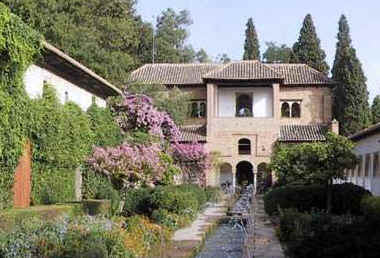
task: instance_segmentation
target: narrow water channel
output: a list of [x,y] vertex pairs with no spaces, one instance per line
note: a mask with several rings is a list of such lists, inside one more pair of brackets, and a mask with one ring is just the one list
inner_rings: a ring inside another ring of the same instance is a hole
[[243,257],[244,242],[246,235],[246,230],[242,222],[244,218],[249,212],[249,208],[251,205],[251,200],[253,188],[248,186],[242,193],[239,198],[230,211],[226,220],[217,227],[217,228],[206,240],[203,248],[196,257],[199,258],[239,258]]

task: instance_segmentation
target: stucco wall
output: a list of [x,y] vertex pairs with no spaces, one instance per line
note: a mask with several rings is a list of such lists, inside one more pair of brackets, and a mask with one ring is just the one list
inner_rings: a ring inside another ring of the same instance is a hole
[[271,87],[244,87],[224,88],[218,87],[218,117],[235,117],[236,111],[236,98],[237,94],[242,93],[250,93],[253,97],[252,102],[252,106],[254,117],[262,118],[269,117],[273,117],[273,91]]
[[281,118],[281,124],[306,124],[327,123],[331,121],[332,116],[332,112],[331,89],[324,87],[288,87],[280,86],[280,100],[301,100],[301,118]]
[[[54,74],[47,70],[36,65],[31,65],[26,72],[24,76],[24,80],[25,88],[28,94],[32,98],[36,98],[42,95],[44,81],[51,85],[56,89],[58,97],[61,103],[65,103],[66,99],[66,91],[67,93],[67,97],[69,101],[72,101],[79,105],[83,110],[87,110],[87,109],[92,103],[92,94],[79,87],[64,79]],[[106,106],[106,101],[98,97],[96,97],[96,102],[99,106],[104,107]]]
[[[377,171],[373,171],[375,159],[374,161],[374,153],[380,153],[380,133],[377,134],[367,137],[356,142],[356,145],[354,151],[357,156],[362,156],[362,162],[360,172],[359,170],[359,166],[352,172],[348,175],[347,181],[361,186],[369,190],[375,195],[380,196],[380,157],[378,161]],[[366,157],[369,154],[370,159],[369,160],[369,168],[368,175],[367,177],[365,171],[366,165],[365,167]]]

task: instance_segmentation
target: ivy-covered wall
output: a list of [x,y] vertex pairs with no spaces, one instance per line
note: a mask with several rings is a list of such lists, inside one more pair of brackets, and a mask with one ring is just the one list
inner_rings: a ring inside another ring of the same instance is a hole
[[12,197],[11,190],[13,183],[14,170],[21,155],[23,146],[27,137],[30,119],[29,106],[29,100],[25,92],[23,85],[23,75],[26,70],[35,60],[38,56],[42,47],[41,42],[41,36],[22,22],[18,17],[12,14],[6,6],[0,3],[0,174],[0,209],[8,207],[12,204]]
[[108,109],[97,107],[94,103],[87,113],[74,103],[60,104],[54,89],[48,85],[44,85],[43,96],[37,99],[31,100],[26,93],[23,84],[23,77],[26,70],[39,57],[42,50],[42,37],[26,25],[6,7],[0,2],[0,210],[12,206],[12,187],[15,168],[22,153],[22,148],[28,137],[32,144],[32,200],[34,204],[38,204],[71,201],[75,199],[75,170],[83,164],[94,145],[115,145],[120,143],[122,138],[120,130],[114,121]]

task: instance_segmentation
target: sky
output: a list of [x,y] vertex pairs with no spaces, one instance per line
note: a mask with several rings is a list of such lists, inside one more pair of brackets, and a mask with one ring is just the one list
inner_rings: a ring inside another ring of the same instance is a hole
[[366,77],[371,102],[376,95],[380,94],[380,1],[376,0],[276,0],[158,0],[138,0],[137,11],[145,21],[153,22],[164,9],[171,8],[177,11],[185,9],[190,11],[193,23],[188,29],[190,36],[188,42],[196,49],[204,48],[209,55],[214,58],[219,54],[226,53],[234,60],[242,60],[245,26],[248,18],[252,17],[258,34],[261,53],[265,51],[265,42],[271,41],[292,46],[298,38],[300,29],[304,18],[307,13],[311,14],[321,42],[321,46],[326,52],[328,62],[331,68],[335,56],[336,36],[338,29],[338,21],[341,14],[346,14],[350,26],[353,45],[362,64]]

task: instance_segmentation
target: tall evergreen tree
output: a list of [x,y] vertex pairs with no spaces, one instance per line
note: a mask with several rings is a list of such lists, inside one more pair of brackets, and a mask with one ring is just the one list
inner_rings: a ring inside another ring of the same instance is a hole
[[246,27],[245,35],[246,35],[244,47],[244,51],[243,58],[245,60],[260,60],[260,54],[258,37],[256,31],[252,18],[249,18]]
[[303,22],[303,25],[300,31],[300,35],[297,42],[293,46],[293,52],[291,58],[291,63],[304,63],[316,69],[317,70],[327,74],[329,70],[329,66],[325,60],[326,56],[325,52],[321,49],[320,45],[320,41],[317,35],[315,27],[311,15],[307,14]]
[[362,69],[361,63],[356,55],[356,51],[352,46],[348,23],[346,18],[343,14],[339,21],[339,31],[337,36],[338,40],[336,47],[336,53],[332,73],[332,77],[338,84],[333,88],[334,96],[334,105],[333,109],[335,118],[340,122],[340,130],[343,135],[349,135],[358,131],[368,126],[371,122],[371,117],[368,100],[368,92],[366,82],[366,78]]
[[374,100],[371,108],[373,123],[380,123],[380,95],[377,95]]

